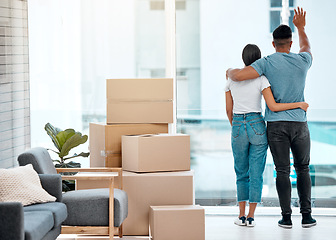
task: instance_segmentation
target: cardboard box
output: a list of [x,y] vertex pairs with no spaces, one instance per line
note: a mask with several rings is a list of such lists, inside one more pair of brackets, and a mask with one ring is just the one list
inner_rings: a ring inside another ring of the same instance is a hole
[[169,78],[163,78],[161,79],[107,79],[107,123],[111,124],[120,123],[173,123],[173,79]]
[[109,125],[101,123],[90,123],[89,134],[90,156],[90,167],[122,167],[121,150],[121,135],[138,134],[147,134],[164,133],[168,133],[168,124],[129,124]]
[[123,170],[138,172],[176,171],[186,171],[190,170],[190,136],[183,134],[176,134],[172,135],[166,134],[158,134],[152,135],[146,134],[148,135],[140,135],[122,136],[122,162]]
[[165,100],[173,100],[173,78],[150,78],[148,79],[106,79],[107,94],[106,95],[107,99],[122,100],[142,101],[143,100],[158,100],[156,101]]
[[142,101],[144,102],[118,102],[108,99],[107,102],[107,123],[111,124],[124,123],[173,123],[173,105],[172,101],[160,102]]
[[[172,172],[152,173],[136,173],[123,171],[123,189],[128,193],[128,216],[123,225],[124,235],[149,236],[149,210],[150,206],[163,205],[194,205],[194,199],[193,171]],[[108,182],[104,181],[89,181],[77,180],[77,189],[103,188],[108,187]]]
[[170,239],[179,240],[205,240],[205,213],[204,208],[197,205],[185,205],[181,206],[150,206],[150,234],[153,240],[172,240]]

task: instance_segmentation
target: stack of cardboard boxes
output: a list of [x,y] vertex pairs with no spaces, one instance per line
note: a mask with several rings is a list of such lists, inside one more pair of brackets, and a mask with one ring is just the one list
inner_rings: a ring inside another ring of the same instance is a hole
[[108,79],[106,84],[107,108],[107,124],[90,123],[89,141],[90,143],[90,163],[91,167],[99,167],[103,166],[110,167],[121,167],[121,136],[133,134],[147,134],[168,133],[168,123],[173,123],[173,105],[172,101],[173,97],[173,83],[172,79]]
[[[98,167],[102,166],[123,168],[123,186],[128,195],[129,205],[129,214],[123,225],[124,235],[149,236],[149,227],[151,223],[151,233],[154,239],[172,239],[164,232],[170,232],[181,237],[173,239],[204,239],[204,209],[194,205],[194,198],[193,171],[190,171],[190,136],[182,134],[168,134],[168,123],[173,123],[173,79],[107,79],[107,124],[90,123],[90,161],[91,167]],[[107,182],[96,182],[80,181],[76,184],[78,189],[82,189],[102,187],[107,187]],[[171,231],[176,224],[181,225],[179,232]],[[183,222],[177,223],[182,219],[194,224],[189,225]],[[166,219],[172,219],[169,223]]]

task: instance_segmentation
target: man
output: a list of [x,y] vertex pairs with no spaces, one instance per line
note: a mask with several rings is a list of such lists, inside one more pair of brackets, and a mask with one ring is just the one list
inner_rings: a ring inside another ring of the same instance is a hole
[[[311,217],[311,181],[309,172],[310,152],[310,136],[307,124],[306,113],[303,109],[296,109],[279,112],[273,112],[266,106],[265,119],[267,122],[267,136],[277,173],[276,182],[276,186],[282,213],[282,218],[278,223],[279,226],[286,228],[292,228],[291,213],[291,184],[289,176],[290,174],[290,151],[291,149],[294,161],[294,165],[297,175],[297,188],[300,204],[300,211],[302,215],[302,227],[310,227],[316,225],[316,220]],[[292,53],[290,51],[292,44],[292,33],[290,28],[285,25],[280,25],[273,33],[273,43],[276,53],[260,59],[256,61],[251,65],[241,69],[228,69],[226,75],[231,79],[235,81],[240,81],[257,78],[261,75],[265,75],[268,79],[276,102],[284,103],[304,101],[304,91],[307,72],[311,65],[312,61],[312,57],[309,40],[305,32],[305,21],[306,13],[303,9],[298,7],[293,18],[293,22],[297,29],[299,37],[300,50],[298,54]]]

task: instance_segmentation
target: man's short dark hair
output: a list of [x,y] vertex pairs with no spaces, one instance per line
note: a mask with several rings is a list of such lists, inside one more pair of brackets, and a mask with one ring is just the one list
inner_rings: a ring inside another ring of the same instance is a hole
[[276,46],[278,46],[285,45],[290,43],[292,38],[292,32],[290,27],[286,25],[280,25],[280,26],[276,28],[273,32],[273,39]]
[[255,61],[261,58],[261,52],[258,46],[253,44],[247,44],[244,48],[242,54],[242,58],[245,65],[245,66],[249,66],[250,65]]

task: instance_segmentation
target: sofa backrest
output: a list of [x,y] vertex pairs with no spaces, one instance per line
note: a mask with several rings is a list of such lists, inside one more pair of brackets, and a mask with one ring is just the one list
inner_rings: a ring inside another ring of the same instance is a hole
[[37,147],[29,150],[23,153],[18,156],[18,162],[20,166],[23,166],[28,164],[32,164],[36,172],[40,174],[57,174],[57,172],[50,156],[47,150],[47,149],[41,147]]

